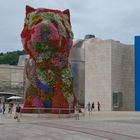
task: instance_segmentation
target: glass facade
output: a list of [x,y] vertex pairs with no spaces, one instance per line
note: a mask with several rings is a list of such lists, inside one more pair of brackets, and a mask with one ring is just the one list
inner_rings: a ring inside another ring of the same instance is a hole
[[80,104],[80,105],[84,106],[85,98],[85,49],[83,47],[83,41],[77,41],[79,42],[75,44],[71,51],[70,61],[71,67],[73,78],[73,89],[75,96],[77,100]]
[[140,111],[140,36],[136,36],[135,39],[135,109],[136,111]]

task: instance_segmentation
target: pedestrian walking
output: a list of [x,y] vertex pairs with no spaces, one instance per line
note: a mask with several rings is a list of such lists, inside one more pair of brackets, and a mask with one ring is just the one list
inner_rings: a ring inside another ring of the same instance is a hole
[[17,106],[16,105],[16,110],[15,114],[14,119],[17,119],[17,122],[20,122],[21,112],[21,108],[19,104],[19,102]]

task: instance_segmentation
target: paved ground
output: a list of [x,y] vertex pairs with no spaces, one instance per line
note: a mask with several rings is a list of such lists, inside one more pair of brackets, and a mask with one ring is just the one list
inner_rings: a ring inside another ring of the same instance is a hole
[[93,112],[93,114],[89,116],[89,114],[80,117],[80,120],[75,120],[75,118],[61,118],[63,117],[57,118],[52,118],[39,115],[40,116],[31,115],[29,116],[25,115],[21,118],[21,122],[17,123],[15,119],[13,119],[13,116],[4,115],[0,114],[0,140],[140,140],[140,112]]

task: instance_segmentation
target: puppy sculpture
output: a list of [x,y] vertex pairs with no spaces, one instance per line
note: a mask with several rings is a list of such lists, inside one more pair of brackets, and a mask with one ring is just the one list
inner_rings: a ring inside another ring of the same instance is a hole
[[26,16],[23,30],[21,36],[22,42],[25,50],[30,57],[26,63],[25,74],[25,98],[24,103],[23,112],[33,112],[36,110],[33,108],[39,108],[43,111],[55,113],[69,113],[68,109],[70,105],[73,106],[74,102],[74,97],[72,87],[72,76],[71,71],[68,60],[70,50],[73,44],[72,40],[73,38],[73,34],[71,28],[70,18],[70,14],[68,9],[64,11],[54,10],[41,8],[35,9],[26,5]]

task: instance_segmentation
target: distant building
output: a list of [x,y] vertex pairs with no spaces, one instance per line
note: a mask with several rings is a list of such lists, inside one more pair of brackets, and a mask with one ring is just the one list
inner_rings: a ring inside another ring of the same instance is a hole
[[28,60],[28,55],[21,55],[19,58],[18,65],[16,66],[12,65],[2,64],[0,66],[0,102],[5,102],[7,97],[14,95],[24,96],[24,68],[26,60],[27,58]]
[[23,66],[19,66],[5,65],[0,65],[0,99],[5,101],[5,98],[10,96],[13,95],[18,95],[23,96],[23,82],[24,68]]
[[[80,102],[86,106],[89,101],[91,102],[94,101],[97,109],[97,102],[99,101],[101,105],[101,110],[111,111],[114,110],[134,110],[135,103],[134,100],[134,49],[132,45],[127,45],[123,44],[118,41],[110,40],[103,40],[96,38],[89,38],[91,39],[79,40],[75,40],[74,42],[74,46],[71,52],[71,58],[70,56],[71,65],[74,77],[74,91],[79,101]],[[82,91],[83,93],[80,92]]]

